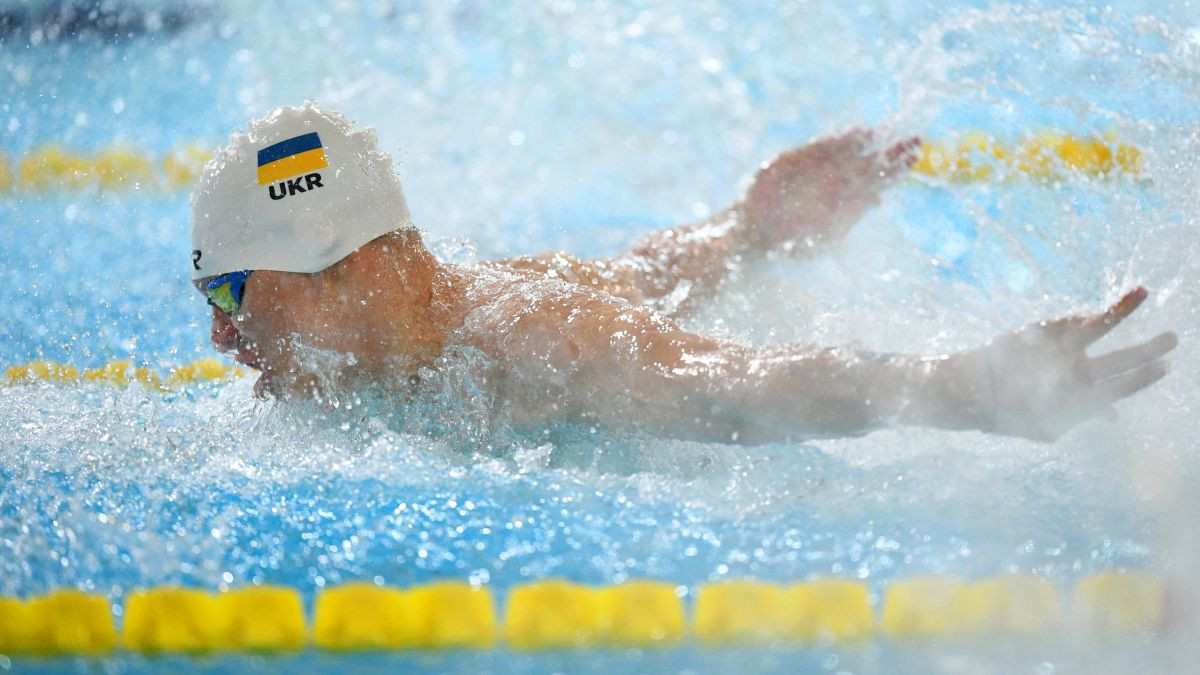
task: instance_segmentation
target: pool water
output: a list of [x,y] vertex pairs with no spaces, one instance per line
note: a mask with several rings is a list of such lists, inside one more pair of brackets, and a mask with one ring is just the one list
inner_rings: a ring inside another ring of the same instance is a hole
[[[973,181],[923,175],[901,181],[833,254],[816,260],[775,259],[749,271],[686,326],[758,344],[792,340],[926,354],[967,347],[1032,320],[1100,308],[1137,283],[1151,288],[1151,300],[1103,344],[1117,347],[1172,329],[1182,338],[1168,379],[1119,405],[1120,421],[1083,424],[1055,444],[917,429],[887,430],[860,438],[748,448],[670,441],[564,425],[532,436],[499,425],[448,371],[402,410],[373,400],[289,405],[253,400],[249,378],[163,393],[97,384],[0,386],[0,596],[26,596],[68,586],[111,597],[117,620],[130,590],[167,584],[217,589],[264,582],[298,588],[308,604],[320,588],[362,578],[403,587],[446,577],[486,584],[500,593],[523,581],[554,576],[599,585],[643,577],[679,583],[691,597],[702,582],[745,578],[789,582],[815,576],[858,578],[880,592],[891,580],[929,572],[976,578],[1004,572],[1038,573],[1065,588],[1088,574],[1125,567],[1160,573],[1182,588],[1195,587],[1200,553],[1186,527],[1198,509],[1196,436],[1197,211],[1200,15],[1193,6],[1145,2],[1098,10],[1086,4],[756,3],[554,1],[493,7],[467,2],[214,2],[123,2],[123,24],[65,34],[39,3],[0,4],[0,150],[12,168],[0,196],[0,367],[47,359],[85,369],[126,358],[159,372],[212,355],[206,308],[189,283],[188,193],[156,178],[112,187],[35,187],[20,176],[19,161],[52,145],[85,157],[116,147],[157,159],[191,143],[221,145],[229,131],[274,106],[315,99],[375,128],[402,177],[412,214],[441,258],[461,262],[558,248],[583,256],[614,254],[648,230],[705,216],[731,201],[760,160],[816,135],[866,123],[952,145],[972,131],[1012,144],[1048,129],[1083,138],[1107,135],[1139,148],[1144,161],[1138,174],[1102,177],[1064,170],[1047,179],[1000,171]],[[1192,661],[1185,640],[1165,638],[1150,644],[1041,644],[925,650],[885,644],[854,648],[723,650],[690,645],[666,651],[535,654],[507,652],[150,660],[118,654],[103,663],[111,670],[405,668],[460,671],[763,670],[922,672],[1167,668]],[[86,661],[15,664],[88,668]]]

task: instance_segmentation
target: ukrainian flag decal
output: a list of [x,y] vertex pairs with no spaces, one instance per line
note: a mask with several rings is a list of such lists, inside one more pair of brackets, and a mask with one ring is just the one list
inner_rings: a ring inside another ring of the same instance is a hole
[[258,183],[263,186],[295,175],[312,171],[328,166],[321,142],[317,133],[313,132],[285,140],[262,149],[258,150]]

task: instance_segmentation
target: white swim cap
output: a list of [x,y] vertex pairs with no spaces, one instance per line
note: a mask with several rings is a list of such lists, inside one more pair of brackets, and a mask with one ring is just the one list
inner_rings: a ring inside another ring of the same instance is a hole
[[192,195],[192,279],[198,279],[241,270],[270,270],[309,273],[323,270],[380,235],[411,224],[409,211],[389,156],[379,150],[373,128],[356,130],[346,117],[306,102],[302,107],[279,107],[260,119],[251,120],[247,133],[231,133],[230,144],[208,161]]

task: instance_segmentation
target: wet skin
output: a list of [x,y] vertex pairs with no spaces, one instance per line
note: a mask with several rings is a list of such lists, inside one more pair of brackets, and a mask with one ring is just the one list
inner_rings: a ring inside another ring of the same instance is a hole
[[499,260],[466,267],[438,263],[425,248],[416,229],[403,229],[375,240],[316,275],[257,270],[247,281],[242,309],[232,318],[213,308],[211,335],[215,347],[263,373],[254,389],[259,396],[319,396],[327,387],[353,387],[364,381],[406,382],[422,368],[436,368],[448,345],[475,348],[490,358],[485,381],[496,410],[526,424],[551,419],[593,420],[617,427],[634,427],[669,437],[750,444],[814,437],[855,435],[895,423],[983,431],[1050,441],[1085,419],[1113,412],[1113,403],[1157,381],[1167,373],[1162,358],[1178,342],[1173,332],[1099,357],[1088,357],[1086,349],[1132,313],[1146,299],[1146,289],[1136,288],[1103,313],[1038,323],[996,338],[982,348],[940,356],[881,355],[796,344],[757,348],[685,332],[672,321],[712,296],[732,269],[776,249],[809,256],[838,241],[893,180],[915,162],[918,138],[879,145],[870,131],[856,130],[785,152],[761,167],[742,200],[704,221],[652,233],[618,257],[586,261],[559,252]]

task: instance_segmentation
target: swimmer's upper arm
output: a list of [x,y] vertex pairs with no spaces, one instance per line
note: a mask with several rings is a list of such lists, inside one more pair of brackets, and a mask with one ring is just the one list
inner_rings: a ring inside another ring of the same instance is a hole
[[592,306],[569,322],[562,334],[575,355],[572,390],[580,394],[581,411],[616,426],[632,426],[666,436],[707,441],[727,441],[747,432],[743,407],[730,401],[728,382],[744,376],[744,347],[682,330],[665,316],[645,307]]

